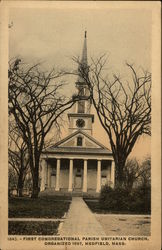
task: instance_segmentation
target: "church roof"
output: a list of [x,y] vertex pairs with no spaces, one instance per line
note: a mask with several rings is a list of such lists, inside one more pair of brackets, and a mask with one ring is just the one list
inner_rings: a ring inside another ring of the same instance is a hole
[[[112,152],[106,147],[99,142],[91,136],[84,132],[80,130],[78,130],[63,139],[52,146],[48,148],[43,152],[46,153],[64,153],[71,154],[71,153],[75,154],[79,154],[104,155],[112,155]],[[75,138],[78,136],[83,136],[85,141],[86,143],[87,141],[87,146],[85,145],[81,146],[77,146],[73,143]]]
[[79,154],[83,154],[100,155],[110,155],[112,154],[110,150],[105,149],[101,148],[89,148],[73,147],[56,147],[58,148],[51,147],[50,150],[48,149],[45,151],[44,150],[44,154],[46,152],[51,153],[63,153],[72,154],[70,153]]

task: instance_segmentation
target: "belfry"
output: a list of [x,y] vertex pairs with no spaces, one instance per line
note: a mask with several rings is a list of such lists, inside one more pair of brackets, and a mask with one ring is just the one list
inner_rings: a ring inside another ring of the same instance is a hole
[[[41,181],[40,190],[45,194],[58,192],[75,194],[80,195],[87,194],[95,194],[100,192],[102,186],[106,184],[114,188],[115,174],[115,166],[111,151],[95,139],[93,137],[93,130],[94,116],[91,112],[91,102],[88,98],[89,94],[89,90],[87,85],[81,76],[78,76],[76,83],[75,83],[80,100],[75,103],[70,113],[68,113],[69,127],[69,135],[44,151],[41,157]],[[82,55],[79,67],[83,67],[85,71],[88,69],[87,48],[87,32],[85,31]],[[80,68],[78,70],[80,73]]]

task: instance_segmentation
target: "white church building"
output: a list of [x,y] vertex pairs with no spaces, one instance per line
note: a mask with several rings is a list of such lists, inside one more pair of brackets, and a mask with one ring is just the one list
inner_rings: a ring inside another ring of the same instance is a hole
[[[91,101],[87,98],[82,98],[85,100],[81,100],[75,103],[72,111],[68,113],[69,129],[69,135],[44,151],[41,157],[41,180],[40,191],[45,192],[49,191],[51,192],[76,193],[81,194],[88,193],[92,194],[95,193],[99,193],[103,185],[107,184],[112,187],[114,187],[115,177],[115,166],[111,151],[95,139],[92,137],[93,131],[94,116],[91,112]],[[77,91],[80,96],[85,97],[89,96],[89,91],[87,86],[82,78],[78,77],[76,84]],[[81,64],[88,68],[87,55],[87,44],[86,31],[85,33]]]

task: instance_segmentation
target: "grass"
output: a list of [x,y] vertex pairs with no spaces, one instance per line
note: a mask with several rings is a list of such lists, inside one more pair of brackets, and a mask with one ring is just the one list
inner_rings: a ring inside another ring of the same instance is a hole
[[69,198],[61,197],[45,197],[47,198],[42,197],[37,199],[33,199],[25,197],[21,198],[9,198],[9,218],[62,218],[67,211],[68,211],[70,205],[70,201]]
[[56,235],[57,233],[58,227],[60,222],[59,221],[55,222],[36,222],[26,221],[28,222],[9,221],[8,232],[9,235]]
[[85,202],[91,210],[92,212],[97,213],[104,213],[104,211],[107,212],[105,210],[101,209],[99,202],[99,199],[84,199]]
[[[142,213],[140,213],[136,211],[123,210],[119,210],[121,209],[119,208],[115,210],[113,210],[102,208],[101,204],[99,203],[99,199],[90,199],[84,198],[84,200],[87,205],[91,210],[93,213],[104,214],[144,214]],[[145,214],[149,214],[150,213],[143,213]]]

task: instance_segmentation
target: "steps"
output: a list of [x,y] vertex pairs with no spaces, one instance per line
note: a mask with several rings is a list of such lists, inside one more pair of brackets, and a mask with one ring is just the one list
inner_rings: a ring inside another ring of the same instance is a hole
[[55,190],[51,188],[50,190],[50,188],[45,190],[43,192],[42,190],[39,194],[39,197],[52,196],[71,196],[71,192],[69,192],[65,190],[55,191]]
[[62,189],[58,191],[56,191],[52,188],[49,188],[45,190],[40,192],[39,195],[39,197],[54,196],[62,196],[83,197],[88,198],[86,197],[90,198],[93,197],[97,197],[100,195],[94,191],[96,190],[89,190],[87,191],[89,192],[85,193],[80,189],[76,189],[71,192],[67,192],[69,191],[66,189]]
[[82,197],[83,195],[83,193],[82,192],[78,192],[77,190],[77,192],[73,191],[72,193],[72,197]]

